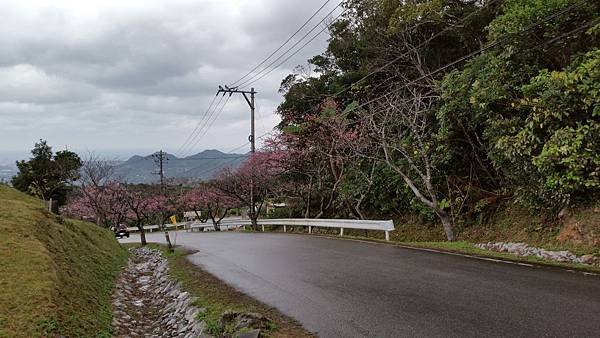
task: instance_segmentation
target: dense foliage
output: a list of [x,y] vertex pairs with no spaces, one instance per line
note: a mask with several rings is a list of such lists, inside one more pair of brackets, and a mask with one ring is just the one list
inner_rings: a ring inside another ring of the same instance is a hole
[[346,13],[330,27],[331,36],[327,50],[283,80],[281,89],[284,99],[278,110],[282,118],[277,144],[288,152],[284,182],[292,183],[294,189],[287,191],[302,205],[297,216],[313,217],[336,216],[363,218],[420,214],[429,219],[439,218],[449,239],[453,239],[453,223],[475,219],[502,201],[513,201],[528,207],[559,211],[561,207],[593,200],[600,192],[600,96],[599,3],[570,0],[440,1],[353,0],[345,2]]

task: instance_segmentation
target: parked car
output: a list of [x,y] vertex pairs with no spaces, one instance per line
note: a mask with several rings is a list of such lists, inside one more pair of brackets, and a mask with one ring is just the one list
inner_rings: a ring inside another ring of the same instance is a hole
[[130,237],[130,233],[128,229],[124,226],[120,226],[120,227],[114,230],[115,234],[115,237],[120,239],[125,237],[129,238]]

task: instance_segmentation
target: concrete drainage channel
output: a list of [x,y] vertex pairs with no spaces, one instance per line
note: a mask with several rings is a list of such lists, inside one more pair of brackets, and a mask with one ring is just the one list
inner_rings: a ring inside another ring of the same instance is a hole
[[[182,291],[181,285],[170,278],[168,272],[168,261],[161,255],[160,251],[147,248],[135,248],[130,250],[130,258],[128,264],[119,277],[113,297],[113,325],[116,337],[179,337],[184,338],[213,337],[206,332],[206,324],[197,318],[205,309],[194,306],[195,299],[186,292]],[[238,332],[226,335],[223,337],[259,337],[260,331],[251,329],[253,324],[265,320],[262,316],[254,314],[243,314],[231,312],[226,312],[221,320],[221,325],[235,328]]]

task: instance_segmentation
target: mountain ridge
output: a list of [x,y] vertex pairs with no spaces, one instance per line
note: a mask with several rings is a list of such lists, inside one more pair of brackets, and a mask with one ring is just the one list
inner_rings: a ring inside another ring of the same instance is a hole
[[[166,152],[165,175],[168,179],[178,179],[194,181],[199,180],[207,180],[213,178],[217,172],[227,167],[236,168],[240,165],[247,156],[247,154],[238,154],[224,153],[215,149],[208,149],[196,154],[181,158]],[[125,182],[135,184],[145,184],[154,183],[159,180],[155,170],[157,168],[153,154],[145,156],[139,155],[133,155],[127,160],[115,166],[115,173],[119,180]]]

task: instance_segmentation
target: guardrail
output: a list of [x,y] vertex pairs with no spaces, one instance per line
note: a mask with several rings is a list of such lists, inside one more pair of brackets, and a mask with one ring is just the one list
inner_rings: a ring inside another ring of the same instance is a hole
[[[200,231],[204,231],[206,230],[211,231],[215,231],[215,228],[212,222],[208,222],[206,223],[195,223],[186,228],[186,230],[193,232],[196,230]],[[228,231],[232,229],[236,229],[241,227],[244,225],[239,225],[231,223],[229,224],[224,224],[220,223],[220,227],[221,231]]]
[[[158,231],[162,228],[158,225],[147,225],[143,227],[146,232],[151,232]],[[176,227],[179,228],[184,229],[187,225],[189,223],[177,223],[177,225],[169,224],[165,224],[166,228],[168,229],[172,229]],[[139,229],[136,227],[129,227],[126,229],[130,232],[139,232]]]
[[[385,232],[385,238],[389,242],[389,232],[396,230],[392,220],[360,220],[338,219],[258,219],[258,223],[264,233],[266,226],[283,226],[284,232],[287,232],[287,226],[297,226],[308,227],[308,232],[312,233],[312,227],[340,228],[340,236],[344,236],[344,229],[376,230]],[[222,219],[220,223],[222,230],[226,230],[243,226],[252,226],[251,219],[233,218]],[[198,230],[202,231],[206,228],[213,228],[212,223],[196,223],[186,222],[175,225],[171,224],[165,225],[168,229],[179,228],[191,231]],[[144,227],[144,231],[151,232],[160,230],[159,225],[149,225]],[[138,227],[131,227],[127,229],[131,232],[138,232]]]
[[[389,232],[395,230],[394,225],[392,220],[358,220],[336,219],[260,219],[256,222],[260,225],[263,232],[265,226],[283,226],[284,232],[287,232],[287,226],[299,226],[308,227],[309,233],[312,233],[312,228],[315,227],[340,228],[340,236],[344,236],[344,229],[377,230],[384,231],[386,240],[389,241]],[[221,225],[236,225],[243,226],[252,225],[251,219],[225,219],[221,221]]]

